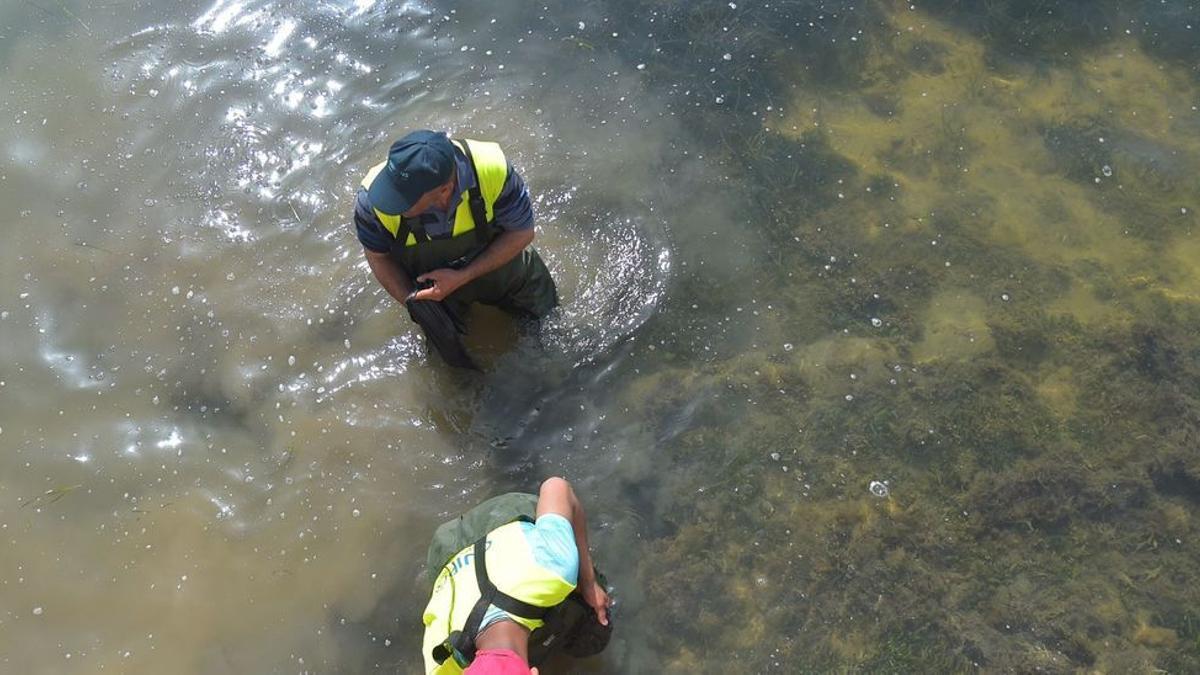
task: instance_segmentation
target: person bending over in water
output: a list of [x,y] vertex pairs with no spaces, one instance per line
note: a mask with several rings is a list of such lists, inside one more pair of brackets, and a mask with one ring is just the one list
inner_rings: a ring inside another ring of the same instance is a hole
[[542,319],[558,302],[555,283],[538,253],[530,245],[534,238],[534,217],[527,186],[496,143],[462,139],[451,140],[445,133],[419,129],[393,142],[385,161],[373,167],[362,181],[354,206],[354,225],[369,265],[380,285],[396,300],[407,305],[410,300],[442,302],[458,317],[473,301],[494,305],[524,320]]
[[423,647],[426,673],[441,675],[464,672],[468,675],[507,675],[537,673],[536,665],[555,647],[573,656],[587,656],[602,651],[610,636],[609,597],[590,557],[584,510],[569,483],[560,477],[544,480],[538,496],[513,493],[496,497],[438,529],[429,553],[429,572],[437,571],[431,597],[423,613],[425,632]]

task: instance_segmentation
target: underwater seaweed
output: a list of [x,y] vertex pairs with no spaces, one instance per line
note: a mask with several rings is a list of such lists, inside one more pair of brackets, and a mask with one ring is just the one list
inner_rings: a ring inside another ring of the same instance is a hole
[[[730,49],[795,43],[767,74],[753,74],[753,101],[791,99],[785,119],[730,120],[753,105],[681,107],[683,121],[699,136],[716,133],[731,182],[760,213],[764,265],[752,278],[772,288],[770,320],[743,327],[746,351],[720,351],[696,369],[646,378],[632,388],[649,426],[674,430],[660,435],[673,477],[656,488],[672,532],[644,546],[647,598],[638,618],[663,629],[650,638],[669,669],[718,667],[805,672],[1105,671],[1200,668],[1196,543],[1200,468],[1194,449],[1200,438],[1200,342],[1190,329],[1200,317],[1200,284],[1191,237],[1200,131],[1163,109],[1182,111],[1190,97],[1182,70],[1163,68],[1109,30],[1117,19],[1141,11],[1108,3],[993,3],[934,2],[919,9],[877,2],[851,21],[863,45],[816,48],[786,23],[745,33],[711,6],[663,5],[677,25],[708,32],[719,22],[729,29],[713,45],[678,38],[672,47],[700,60]],[[711,394],[711,404],[679,418],[679,386]],[[684,276],[683,292],[727,297],[727,290]],[[812,5],[796,2],[774,12],[809,11]],[[806,49],[829,52],[801,65]],[[704,594],[684,597],[680,588],[705,588]],[[718,72],[704,86],[721,87]]]

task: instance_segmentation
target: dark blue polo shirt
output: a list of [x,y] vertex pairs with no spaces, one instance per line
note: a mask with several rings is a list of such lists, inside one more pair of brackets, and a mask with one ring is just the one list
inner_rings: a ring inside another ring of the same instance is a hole
[[[534,226],[532,204],[524,181],[510,163],[505,183],[493,207],[493,227],[506,231],[517,231],[530,229]],[[455,146],[458,193],[452,198],[447,212],[429,212],[418,216],[430,239],[446,239],[452,236],[456,211],[466,191],[477,184],[477,178],[465,155]],[[395,239],[374,214],[365,188],[360,188],[357,194],[354,212],[354,221],[359,241],[367,249],[375,252],[386,253],[390,251]]]

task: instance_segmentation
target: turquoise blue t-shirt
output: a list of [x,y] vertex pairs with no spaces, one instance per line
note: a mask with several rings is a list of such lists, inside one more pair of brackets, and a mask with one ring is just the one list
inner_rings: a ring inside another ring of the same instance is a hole
[[[533,554],[535,562],[540,566],[559,575],[563,579],[573,585],[577,583],[579,566],[579,556],[571,524],[564,516],[550,513],[538,517],[535,523],[521,522],[519,526]],[[499,620],[508,618],[508,614],[494,605],[489,605],[480,626],[480,632],[489,625]]]

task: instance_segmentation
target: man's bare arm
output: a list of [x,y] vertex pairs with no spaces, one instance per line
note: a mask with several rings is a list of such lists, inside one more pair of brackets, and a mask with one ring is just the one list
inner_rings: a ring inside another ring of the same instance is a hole
[[510,261],[523,251],[534,239],[535,235],[534,228],[525,230],[504,232],[495,239],[484,251],[462,270],[468,277],[468,281],[475,279],[497,269]]
[[442,301],[457,289],[473,280],[499,268],[520,254],[534,240],[534,229],[503,232],[494,240],[469,264],[460,270],[448,268],[435,269],[418,277],[418,281],[433,280],[433,286],[419,291],[414,295],[414,299]]
[[364,249],[365,256],[376,279],[389,294],[399,302],[404,303],[411,290],[411,286],[406,275],[396,262],[387,254]]
[[540,489],[537,507],[537,516],[553,512],[568,519],[571,523],[579,556],[579,570],[577,587],[590,606],[594,609],[601,624],[608,625],[607,610],[609,602],[608,595],[598,582],[590,554],[588,542],[586,517],[582,506],[569,483],[564,478],[552,477],[543,482]]

